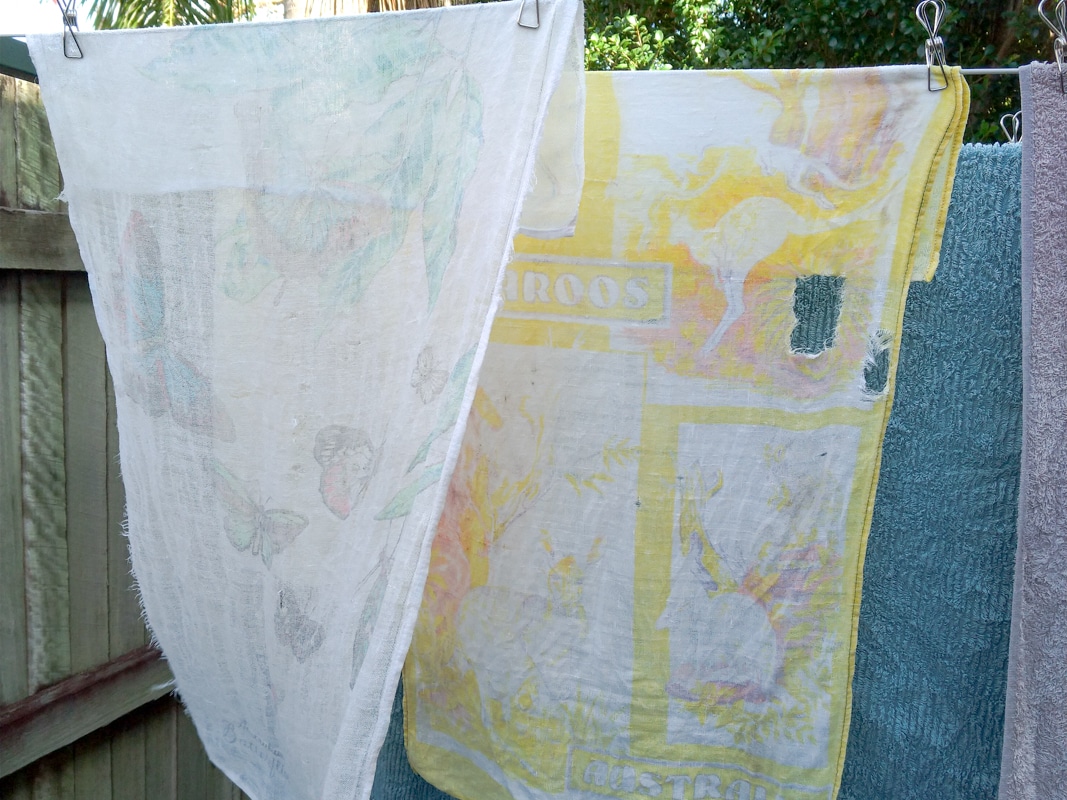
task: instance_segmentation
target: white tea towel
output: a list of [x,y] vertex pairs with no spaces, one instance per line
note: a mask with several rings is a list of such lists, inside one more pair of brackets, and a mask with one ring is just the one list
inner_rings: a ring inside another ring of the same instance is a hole
[[519,28],[517,0],[489,5],[270,24],[83,34],[81,60],[64,59],[58,35],[31,39],[77,236],[114,377],[132,559],[149,623],[173,668],[178,688],[212,760],[254,800],[367,798],[427,570],[430,542],[457,454],[495,304],[494,295],[533,169],[534,153],[551,93],[581,44],[581,6],[574,0],[540,0],[540,29]]

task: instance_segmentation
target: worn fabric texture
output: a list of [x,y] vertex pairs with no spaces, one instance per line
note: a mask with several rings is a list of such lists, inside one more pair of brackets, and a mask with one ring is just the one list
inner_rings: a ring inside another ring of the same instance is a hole
[[867,545],[853,687],[853,705],[841,795],[842,800],[906,800],[937,797],[946,800],[990,800],[997,797],[1010,623],[1021,442],[1020,146],[967,146],[960,153],[938,271],[930,283],[913,283],[907,296],[894,402],[885,436],[876,502]]
[[65,180],[70,216],[86,266],[115,388],[132,560],[150,627],[172,666],[180,694],[213,761],[254,800],[367,798],[422,592],[432,534],[456,459],[502,276],[550,95],[565,65],[581,63],[581,7],[572,0],[540,0],[540,29],[518,28],[519,2],[348,18],[81,35],[84,60],[64,59],[58,35],[33,38],[31,44]]
[[1067,796],[1067,530],[1067,306],[1067,116],[1067,96],[1062,92],[1061,76],[1056,65],[1034,64],[1021,70],[1023,108],[1022,229],[1023,399],[1022,469],[1004,746],[1000,791],[1001,800],[1030,800]]
[[844,758],[862,558],[891,396],[905,295],[911,276],[932,273],[967,108],[967,88],[954,70],[949,92],[928,92],[925,67],[829,71],[591,74],[587,83],[586,179],[574,238],[545,242],[519,237],[438,535],[405,677],[406,744],[413,766],[427,781],[464,800],[519,798],[663,797],[802,800],[835,797]]

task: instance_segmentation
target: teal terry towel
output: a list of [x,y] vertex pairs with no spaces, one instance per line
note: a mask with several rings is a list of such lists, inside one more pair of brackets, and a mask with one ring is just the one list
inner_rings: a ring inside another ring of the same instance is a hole
[[396,694],[387,736],[379,755],[370,800],[454,800],[451,796],[441,791],[424,780],[411,769],[404,744],[403,719],[403,682],[401,681]]
[[894,403],[884,441],[882,465],[866,555],[853,690],[853,709],[840,799],[845,800],[981,800],[997,797],[1011,612],[1021,441],[1020,152],[1019,146],[964,146],[959,161],[938,270],[933,282],[912,284],[906,305]]

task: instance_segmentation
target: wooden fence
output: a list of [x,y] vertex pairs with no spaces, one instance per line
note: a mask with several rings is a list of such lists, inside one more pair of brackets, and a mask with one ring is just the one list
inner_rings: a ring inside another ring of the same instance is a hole
[[0,75],[0,798],[7,800],[209,800],[245,796],[209,763],[190,720],[170,694],[170,672],[146,634],[130,572],[123,530],[124,495],[118,469],[114,398],[85,274],[60,195],[61,176],[36,84]]

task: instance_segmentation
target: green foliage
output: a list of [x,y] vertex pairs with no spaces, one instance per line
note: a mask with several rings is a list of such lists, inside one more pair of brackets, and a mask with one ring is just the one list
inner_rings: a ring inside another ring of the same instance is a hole
[[681,0],[673,3],[653,0],[632,7],[613,0],[586,0],[587,41],[586,64],[588,69],[644,69],[707,68],[708,56],[721,37],[722,14],[720,4]]
[[95,29],[136,28],[232,22],[241,19],[249,19],[255,11],[254,0],[94,0],[89,10]]
[[621,17],[615,17],[607,21],[602,29],[587,31],[586,58],[587,68],[598,70],[629,69],[670,69],[673,55],[670,51],[674,40],[661,29],[650,30],[647,19],[631,14]]
[[[789,4],[768,0],[637,0],[627,5],[616,0],[588,0],[586,7],[587,44],[586,63],[588,69],[824,68],[919,63],[923,61],[925,34],[915,17],[912,0],[816,0]],[[939,31],[945,41],[949,63],[970,66],[1010,66],[1050,58],[1051,43],[1033,3],[1016,0],[954,0]],[[972,78],[971,140],[991,141],[1003,138],[999,128],[1000,115],[1018,109],[1018,83],[1011,76]]]

